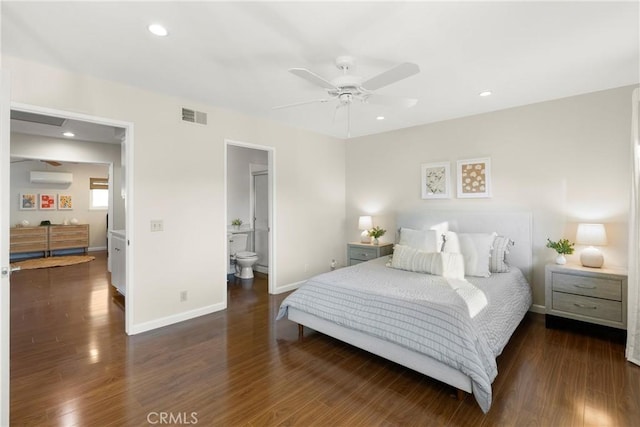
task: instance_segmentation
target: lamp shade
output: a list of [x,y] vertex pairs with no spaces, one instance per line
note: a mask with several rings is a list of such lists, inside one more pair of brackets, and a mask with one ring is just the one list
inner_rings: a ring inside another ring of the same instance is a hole
[[576,238],[576,243],[581,245],[594,246],[602,246],[607,244],[607,239],[606,232],[605,228],[603,224],[579,224],[578,226]]
[[372,228],[373,228],[372,221],[372,217],[370,216],[360,216],[359,218],[358,225],[358,229],[363,230],[368,230]]

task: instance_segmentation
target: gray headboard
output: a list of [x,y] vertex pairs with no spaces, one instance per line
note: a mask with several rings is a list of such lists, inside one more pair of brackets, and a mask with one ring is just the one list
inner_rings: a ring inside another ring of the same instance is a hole
[[429,211],[419,212],[399,212],[396,218],[397,228],[405,227],[419,230],[432,228],[436,226],[439,230],[445,227],[452,231],[469,233],[474,232],[496,232],[500,235],[511,238],[515,242],[506,258],[508,263],[519,268],[531,284],[533,251],[532,247],[532,214],[528,212],[495,213],[483,212],[479,213],[470,212]]

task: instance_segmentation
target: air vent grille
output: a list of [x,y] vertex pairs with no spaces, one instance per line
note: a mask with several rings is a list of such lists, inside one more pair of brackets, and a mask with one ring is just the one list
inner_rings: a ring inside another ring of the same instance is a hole
[[16,120],[47,125],[55,126],[59,127],[63,125],[66,120],[65,118],[55,117],[39,114],[21,111],[11,110],[11,119]]
[[182,120],[187,122],[203,124],[207,124],[207,115],[206,113],[193,110],[185,108],[182,108]]

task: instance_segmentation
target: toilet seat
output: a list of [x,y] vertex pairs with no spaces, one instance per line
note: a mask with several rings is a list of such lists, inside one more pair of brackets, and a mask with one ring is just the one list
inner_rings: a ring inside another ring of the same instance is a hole
[[253,252],[245,251],[240,251],[242,252],[237,252],[235,255],[237,259],[244,259],[253,258],[257,256],[257,254]]

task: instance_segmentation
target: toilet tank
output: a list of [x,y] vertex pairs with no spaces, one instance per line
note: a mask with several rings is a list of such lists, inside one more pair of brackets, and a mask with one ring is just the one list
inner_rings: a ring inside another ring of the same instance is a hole
[[230,242],[230,254],[234,254],[241,251],[245,251],[247,247],[247,243],[248,235],[244,233],[237,233],[232,235]]

